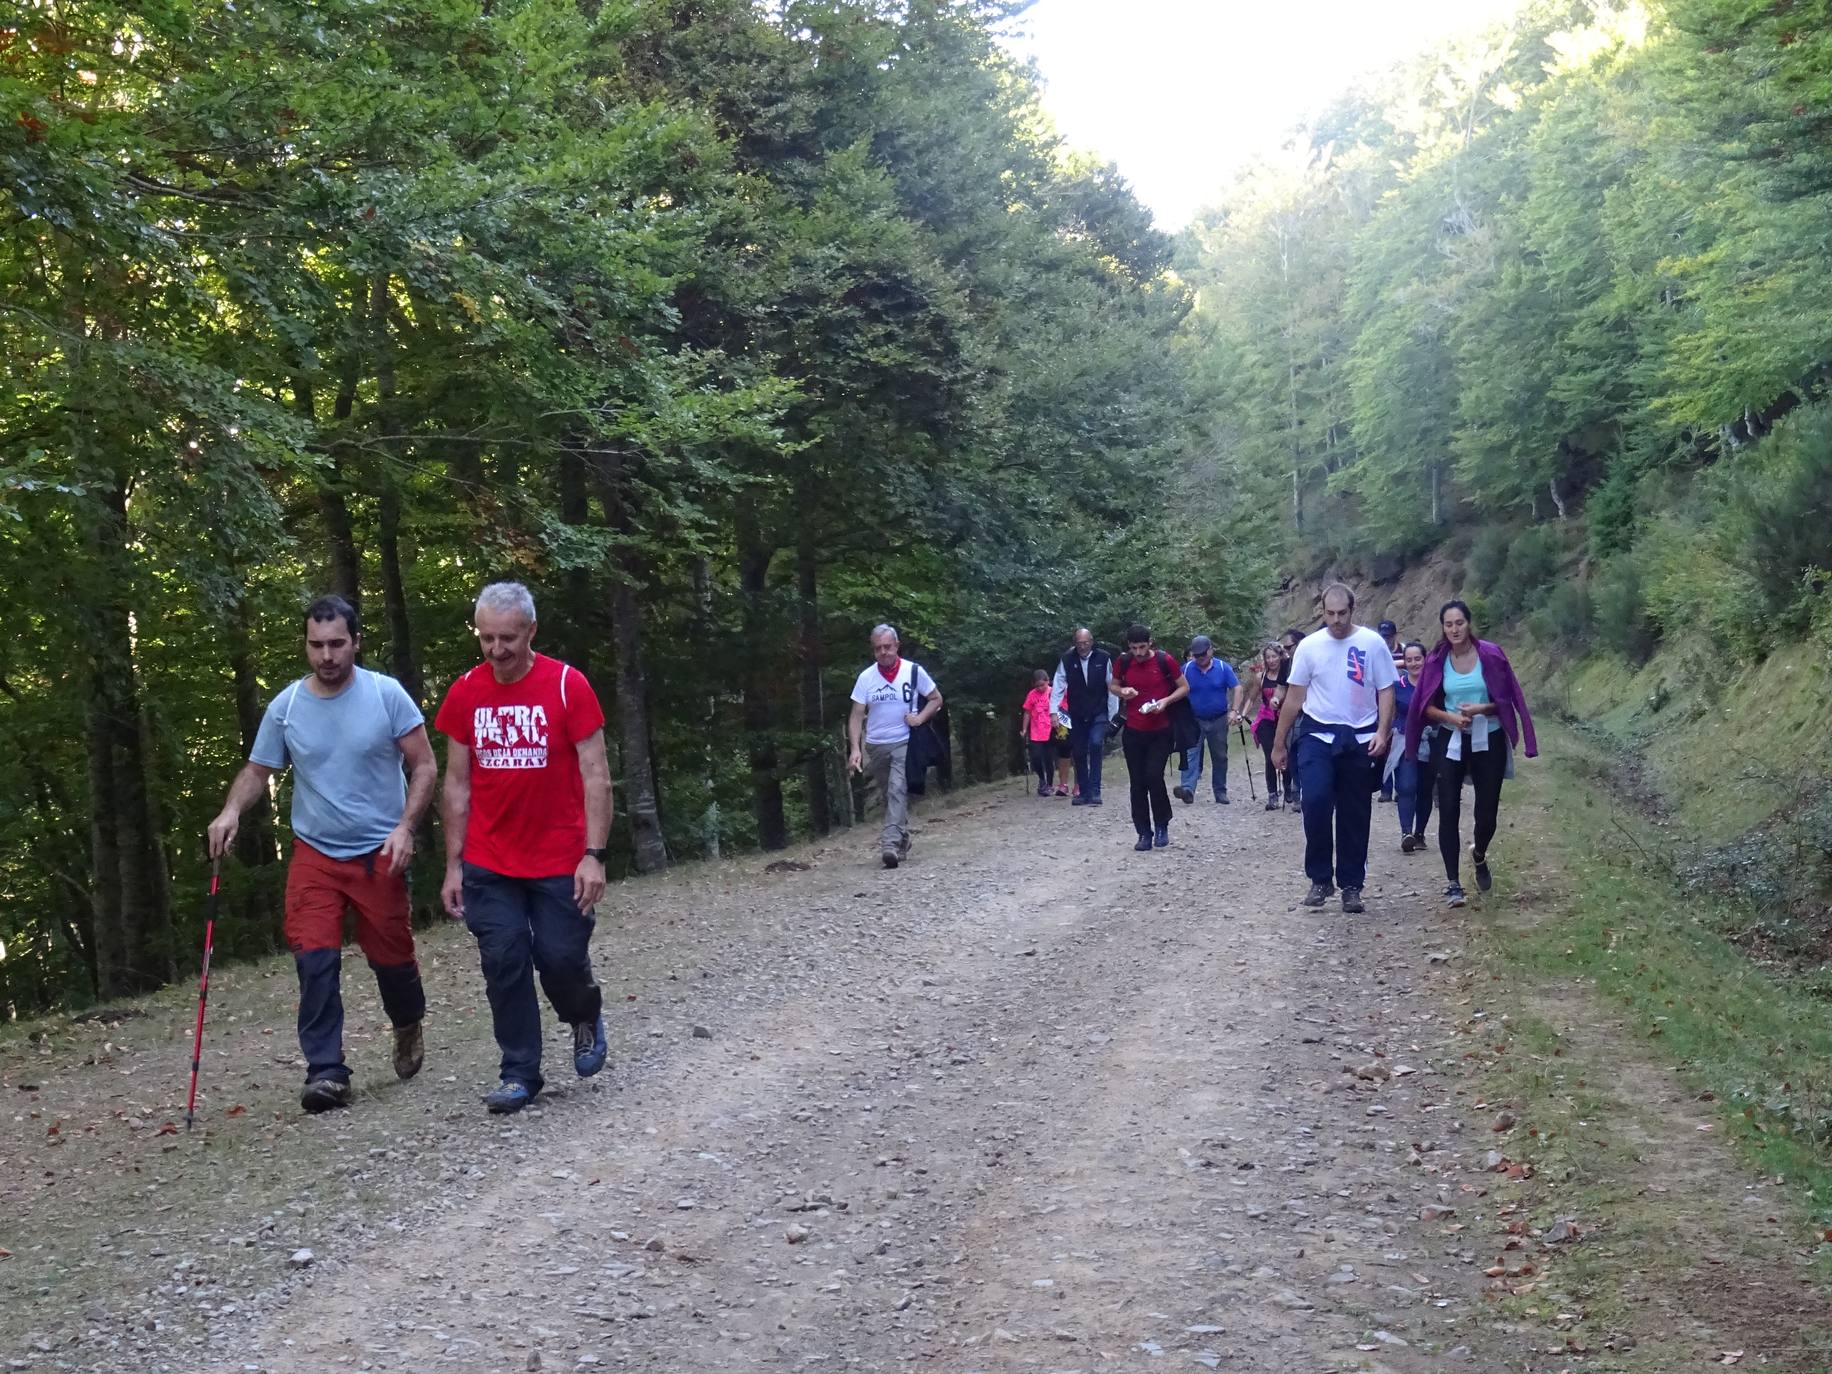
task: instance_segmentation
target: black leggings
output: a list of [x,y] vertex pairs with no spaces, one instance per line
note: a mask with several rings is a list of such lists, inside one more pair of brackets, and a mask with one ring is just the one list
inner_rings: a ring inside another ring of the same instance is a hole
[[1040,787],[1054,786],[1055,754],[1053,739],[1029,741],[1029,751],[1031,770],[1036,775]]
[[1173,730],[1168,728],[1145,732],[1129,728],[1123,732],[1123,750],[1128,768],[1132,817],[1137,832],[1142,835],[1154,829],[1167,827],[1171,819],[1171,804],[1165,778],[1165,770],[1171,750]]
[[1436,773],[1439,820],[1439,847],[1448,881],[1459,883],[1460,837],[1460,807],[1463,783],[1466,777],[1474,784],[1474,854],[1485,859],[1497,829],[1499,799],[1508,757],[1508,744],[1499,730],[1492,731],[1487,750],[1472,751],[1466,738],[1462,745],[1462,759],[1447,758],[1450,730],[1440,729],[1433,743],[1433,766]]
[[[1267,720],[1259,723],[1254,729],[1254,737],[1263,754],[1266,785],[1269,799],[1280,791],[1279,770],[1273,765],[1272,756],[1277,727],[1275,720]],[[1295,741],[1291,748],[1292,757],[1288,760],[1293,766],[1284,770],[1285,790],[1288,795],[1297,796],[1295,764]]]

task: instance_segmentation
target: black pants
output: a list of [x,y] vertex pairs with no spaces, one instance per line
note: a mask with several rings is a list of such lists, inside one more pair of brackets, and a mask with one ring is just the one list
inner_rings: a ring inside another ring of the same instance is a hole
[[1029,741],[1029,755],[1031,769],[1036,776],[1040,787],[1054,787],[1055,757],[1054,743],[1052,739]]
[[1450,730],[1440,729],[1432,748],[1436,776],[1439,819],[1439,847],[1448,882],[1458,882],[1461,845],[1460,826],[1460,807],[1464,778],[1471,780],[1474,790],[1474,854],[1486,858],[1488,847],[1497,831],[1499,799],[1508,757],[1508,744],[1499,730],[1492,731],[1487,750],[1472,751],[1467,736],[1462,743],[1460,760],[1447,758]]
[[1168,827],[1171,817],[1171,803],[1164,772],[1171,752],[1173,731],[1169,728],[1152,731],[1141,731],[1129,728],[1124,731],[1122,744],[1129,775],[1132,818],[1137,832],[1142,835],[1151,833],[1152,829]]
[[533,879],[511,878],[466,862],[463,866],[464,921],[476,937],[501,1060],[501,1078],[522,1082],[534,1093],[541,1088],[542,1027],[535,987],[536,971],[558,1018],[572,1024],[596,1022],[602,1010],[602,995],[591,966],[589,944],[595,923],[593,915],[582,914],[574,903],[572,875]]
[[[1254,737],[1263,754],[1266,784],[1269,799],[1280,792],[1279,771],[1271,761],[1277,729],[1276,721],[1266,720],[1255,727]],[[1298,795],[1296,777],[1295,738],[1290,745],[1291,753],[1288,762],[1292,765],[1284,771],[1285,793],[1294,798]]]

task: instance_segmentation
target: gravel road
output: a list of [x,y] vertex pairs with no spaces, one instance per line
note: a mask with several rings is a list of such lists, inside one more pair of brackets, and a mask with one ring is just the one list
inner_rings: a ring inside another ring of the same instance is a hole
[[1016,783],[944,798],[921,814],[912,862],[884,872],[861,829],[775,862],[758,856],[613,888],[594,946],[612,1024],[613,1067],[589,1083],[571,1079],[558,1031],[550,1038],[552,1093],[521,1118],[489,1119],[478,1104],[495,1062],[472,944],[460,928],[434,932],[421,946],[431,997],[426,1072],[406,1086],[386,1074],[386,1034],[360,959],[346,965],[359,1100],[353,1111],[308,1119],[297,1113],[288,964],[225,969],[213,989],[204,1125],[194,1137],[158,1133],[182,1101],[186,995],[155,998],[144,1017],[0,1049],[0,1073],[16,1108],[4,1144],[0,1334],[16,1368],[94,1371],[553,1370],[1075,1370],[1191,1367],[1276,1371],[1547,1369],[1484,1318],[1476,1242],[1490,1122],[1458,1080],[1472,1007],[1449,1007],[1455,923],[1435,909],[1435,862],[1379,844],[1364,918],[1299,909],[1299,819],[1250,804],[1179,806],[1170,850],[1135,855],[1123,803],[1096,810],[1031,796]]

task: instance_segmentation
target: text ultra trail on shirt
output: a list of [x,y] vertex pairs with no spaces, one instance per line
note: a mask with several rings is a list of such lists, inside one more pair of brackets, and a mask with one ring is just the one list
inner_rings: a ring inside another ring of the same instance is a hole
[[436,716],[436,729],[470,751],[470,810],[463,855],[464,861],[512,878],[542,878],[569,875],[577,868],[585,848],[585,813],[577,744],[603,726],[602,708],[583,673],[559,661],[536,652],[530,671],[515,683],[499,684],[489,664],[481,664],[454,682]]

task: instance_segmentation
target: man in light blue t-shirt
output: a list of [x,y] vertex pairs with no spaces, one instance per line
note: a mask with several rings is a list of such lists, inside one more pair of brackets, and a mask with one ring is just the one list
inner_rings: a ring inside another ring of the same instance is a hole
[[437,771],[419,708],[395,679],[355,666],[361,638],[358,611],[340,596],[314,600],[304,617],[306,654],[313,672],[282,690],[267,707],[249,757],[208,832],[210,855],[220,857],[232,847],[243,811],[263,794],[274,774],[292,767],[294,848],[288,873],[284,930],[300,976],[299,1039],[308,1067],[300,1104],[311,1113],[349,1105],[352,1093],[342,1045],[341,952],[345,911],[355,910],[357,939],[377,977],[383,1004],[394,1027],[394,1069],[401,1079],[411,1078],[422,1065],[425,998],[415,958],[406,885],[416,827],[431,799]]

